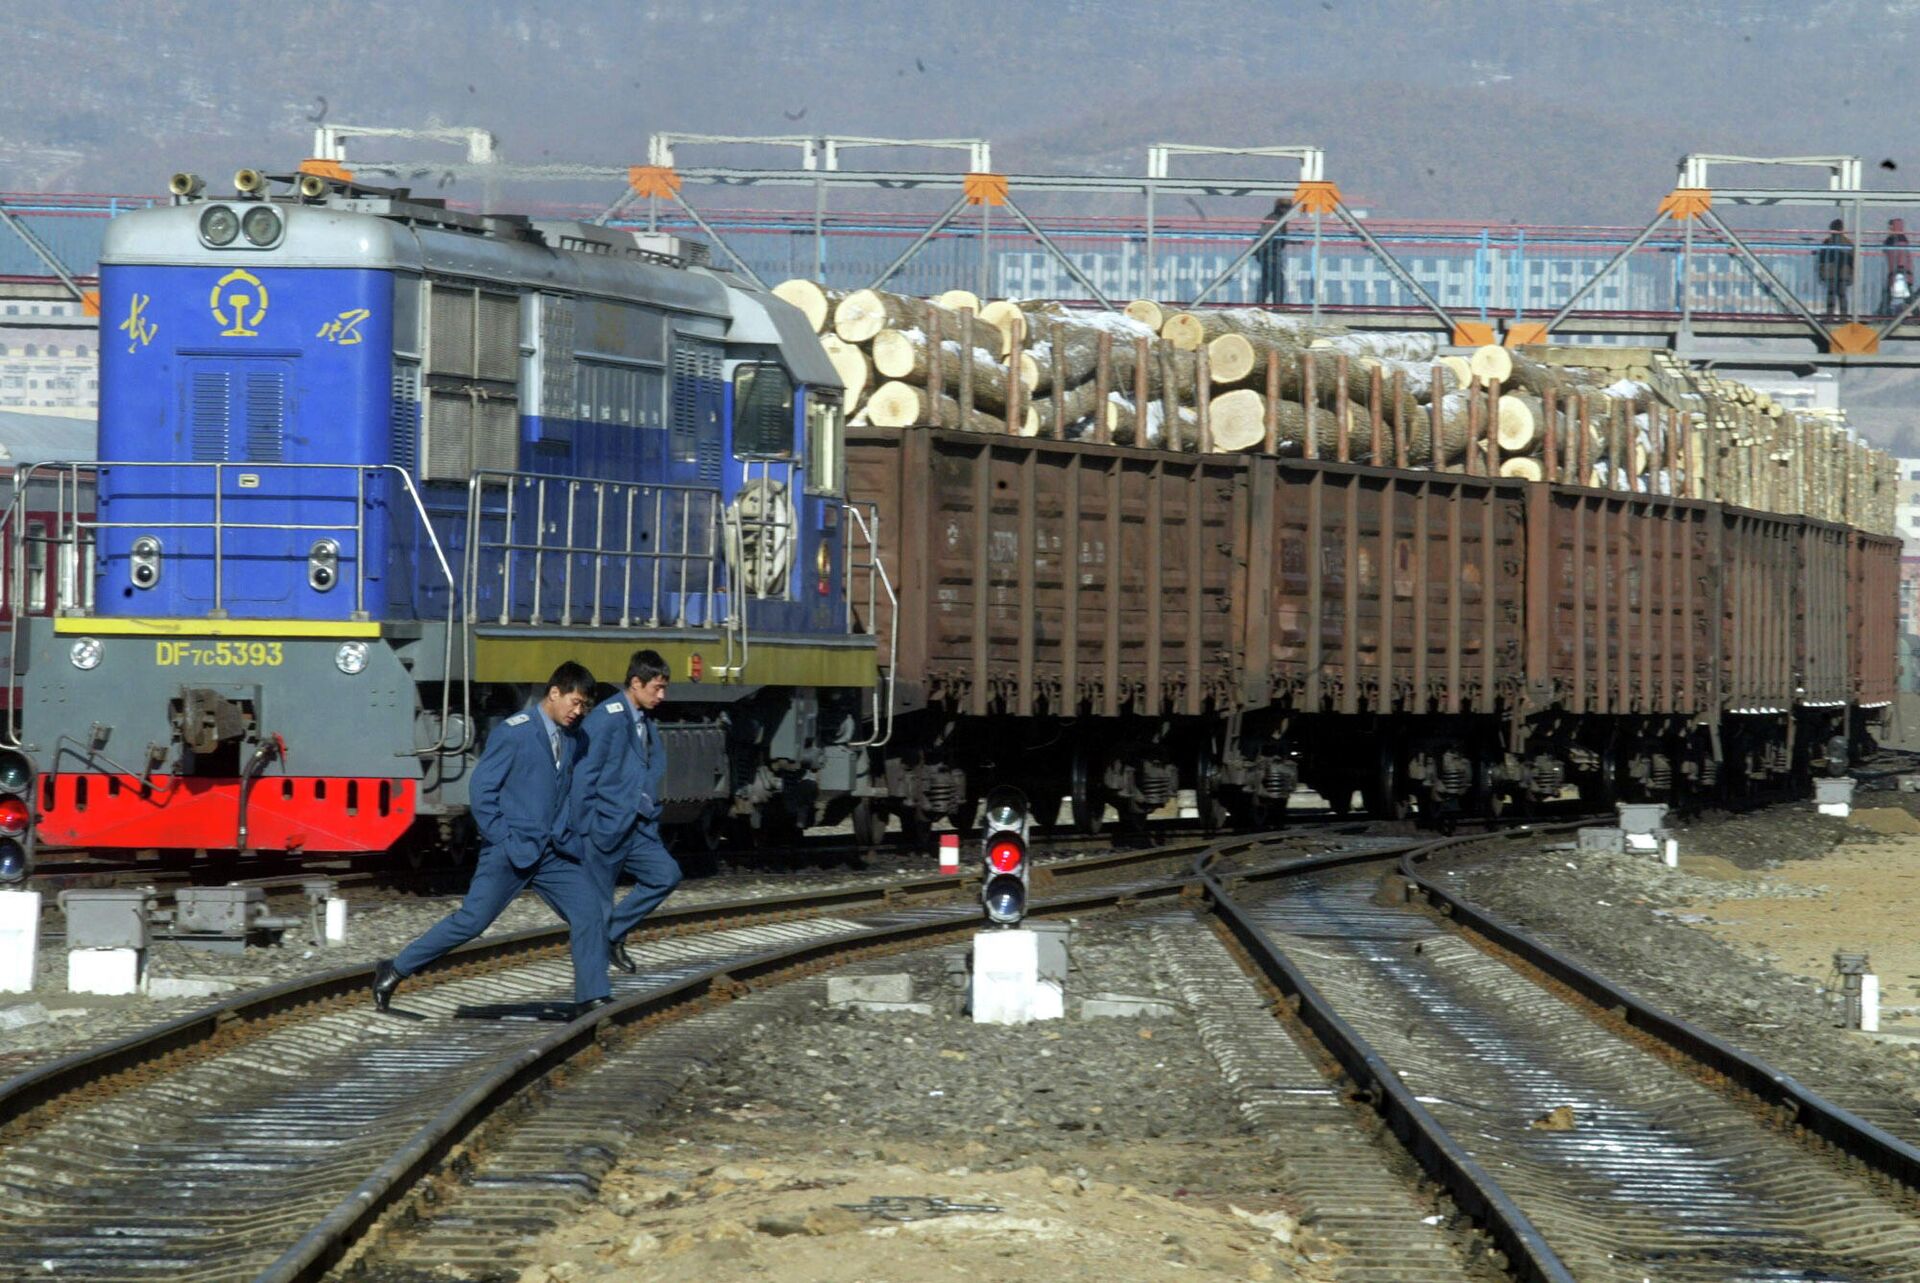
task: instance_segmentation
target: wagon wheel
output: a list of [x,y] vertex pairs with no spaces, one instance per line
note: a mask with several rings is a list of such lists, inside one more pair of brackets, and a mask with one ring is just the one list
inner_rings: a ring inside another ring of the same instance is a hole
[[1084,744],[1077,744],[1073,750],[1070,783],[1070,793],[1073,831],[1087,835],[1097,832],[1103,823],[1106,803],[1104,792],[1096,781],[1095,768],[1090,751]]
[[1195,803],[1198,819],[1205,831],[1214,832],[1227,826],[1230,818],[1229,809],[1222,797],[1218,781],[1219,766],[1208,747],[1202,747],[1196,760],[1194,782]]
[[1494,763],[1492,759],[1483,758],[1476,761],[1474,793],[1477,813],[1489,818],[1498,819],[1504,814],[1508,802],[1494,776]]
[[1362,795],[1367,811],[1378,819],[1405,820],[1412,812],[1412,802],[1404,786],[1397,750],[1390,741],[1382,738],[1377,747],[1376,761],[1373,773],[1363,786]]

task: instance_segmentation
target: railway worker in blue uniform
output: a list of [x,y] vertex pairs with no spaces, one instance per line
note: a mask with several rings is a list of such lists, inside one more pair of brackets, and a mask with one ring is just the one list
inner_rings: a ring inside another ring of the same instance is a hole
[[[680,880],[681,870],[660,840],[661,789],[667,758],[653,714],[666,697],[669,668],[657,651],[642,648],[631,656],[623,692],[588,712],[582,726],[587,747],[573,779],[571,831],[584,862],[599,869],[608,917],[606,960],[623,972],[633,973],[636,966],[624,947],[624,937],[668,896]],[[634,878],[634,889],[616,904],[613,897],[622,870]]]
[[531,887],[569,925],[576,1004],[584,1010],[611,1001],[607,976],[606,905],[600,874],[571,853],[569,796],[584,745],[574,727],[590,706],[596,679],[580,663],[562,662],[550,677],[544,697],[506,720],[491,733],[470,781],[470,810],[483,843],[472,882],[461,906],[389,960],[377,963],[374,984],[375,1006],[385,1011],[398,984],[457,946],[480,935],[522,891]]

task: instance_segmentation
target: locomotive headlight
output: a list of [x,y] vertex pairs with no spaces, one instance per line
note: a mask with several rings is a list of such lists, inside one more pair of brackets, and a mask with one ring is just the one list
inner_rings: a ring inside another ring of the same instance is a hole
[[359,641],[349,641],[341,644],[336,652],[335,659],[336,666],[342,673],[350,676],[360,674],[367,666],[370,652],[367,643]]
[[329,537],[315,541],[310,550],[308,563],[310,587],[321,592],[330,591],[338,581],[339,544]]
[[216,205],[208,208],[202,215],[199,222],[200,234],[204,242],[215,247],[225,247],[234,241],[240,230],[240,220],[229,207]]
[[271,246],[279,237],[282,229],[281,215],[270,206],[260,205],[249,210],[241,221],[242,230],[248,241],[259,247]]
[[102,644],[97,638],[83,637],[73,642],[70,648],[70,660],[75,668],[85,671],[94,669],[99,665],[103,652]]
[[156,585],[160,577],[162,546],[159,538],[149,535],[136,538],[130,547],[129,566],[129,575],[134,586],[143,589],[150,589]]

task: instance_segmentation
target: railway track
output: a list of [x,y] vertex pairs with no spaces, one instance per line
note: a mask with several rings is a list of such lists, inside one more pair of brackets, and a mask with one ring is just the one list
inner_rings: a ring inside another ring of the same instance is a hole
[[[17,1269],[73,1277],[320,1278],[443,1162],[460,1167],[502,1105],[593,1063],[677,1017],[702,1013],[779,980],[870,954],[964,937],[981,925],[964,880],[935,876],[665,911],[650,919],[639,948],[640,975],[614,978],[616,1002],[579,1020],[550,998],[567,990],[563,931],[543,930],[476,942],[402,991],[393,1017],[376,1014],[366,999],[369,970],[360,966],[246,995],[105,1047],[63,1058],[0,1085],[0,1276]],[[1035,871],[1049,914],[1081,914],[1177,896],[1192,882],[1186,865],[1206,844],[1191,843],[1084,859]]]
[[[1438,1244],[1396,1246],[1395,1254],[1418,1265],[1381,1278],[1445,1278],[1449,1267],[1496,1266],[1527,1280],[1824,1280],[1920,1277],[1920,1152],[1732,1047],[1662,1012],[1446,893],[1423,875],[1420,863],[1456,844],[1445,841],[1404,853],[1383,897],[1376,871],[1356,875],[1351,858],[1321,859],[1239,882],[1224,868],[1202,868],[1219,932],[1331,1065],[1343,1100],[1363,1103],[1448,1198],[1430,1214],[1438,1225],[1459,1218],[1480,1229],[1493,1250],[1448,1262]],[[1321,1197],[1337,1201],[1358,1179],[1347,1167],[1331,1175]],[[1219,987],[1218,973],[1188,982]]]
[[[1290,1181],[1324,1230],[1352,1246],[1341,1277],[1387,1279],[1920,1278],[1919,1152],[1448,897],[1421,874],[1421,860],[1488,836],[1449,839],[1315,832],[1184,843],[1057,863],[1036,874],[1036,915],[1080,915],[1138,906],[1249,1119],[1286,1137]],[[778,982],[881,953],[959,940],[979,927],[978,911],[953,878],[918,878],[662,912],[651,921],[637,977],[615,977],[616,1003],[577,1021],[549,999],[566,988],[562,933],[546,930],[478,942],[401,992],[398,1018],[371,1012],[363,967],[262,991],[0,1084],[0,1267],[75,1277],[322,1279],[424,1212],[435,1252],[482,1263],[578,1204],[618,1156],[610,1139],[776,998]],[[1407,902],[1376,903],[1383,869]]]

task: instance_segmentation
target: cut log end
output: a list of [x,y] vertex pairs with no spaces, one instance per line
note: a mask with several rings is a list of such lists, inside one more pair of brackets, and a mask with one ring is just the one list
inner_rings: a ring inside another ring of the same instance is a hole
[[981,310],[981,301],[977,295],[966,289],[954,289],[943,292],[932,300],[938,306],[953,312],[970,311],[977,313]]
[[793,278],[778,284],[772,291],[775,296],[799,309],[815,333],[826,332],[839,292],[829,292],[816,282],[802,278]]
[[1125,315],[1146,325],[1156,333],[1160,332],[1166,318],[1161,306],[1150,299],[1136,299],[1129,302],[1124,309]]
[[1161,328],[1161,337],[1176,349],[1182,351],[1195,351],[1206,341],[1205,327],[1200,317],[1190,312],[1179,312],[1166,318]]
[[1472,378],[1482,383],[1501,384],[1506,382],[1513,370],[1512,353],[1506,348],[1496,345],[1483,345],[1474,350],[1467,362]]
[[1260,365],[1260,353],[1249,339],[1237,333],[1221,334],[1206,344],[1211,376],[1216,385],[1229,385],[1241,382],[1251,377]]
[[844,341],[850,343],[865,343],[872,339],[889,324],[888,310],[884,299],[878,291],[863,288],[842,298],[834,310],[833,325],[835,334]]
[[1544,476],[1542,464],[1538,459],[1523,456],[1504,459],[1500,465],[1500,476],[1507,478],[1515,478],[1530,481],[1541,481]]

